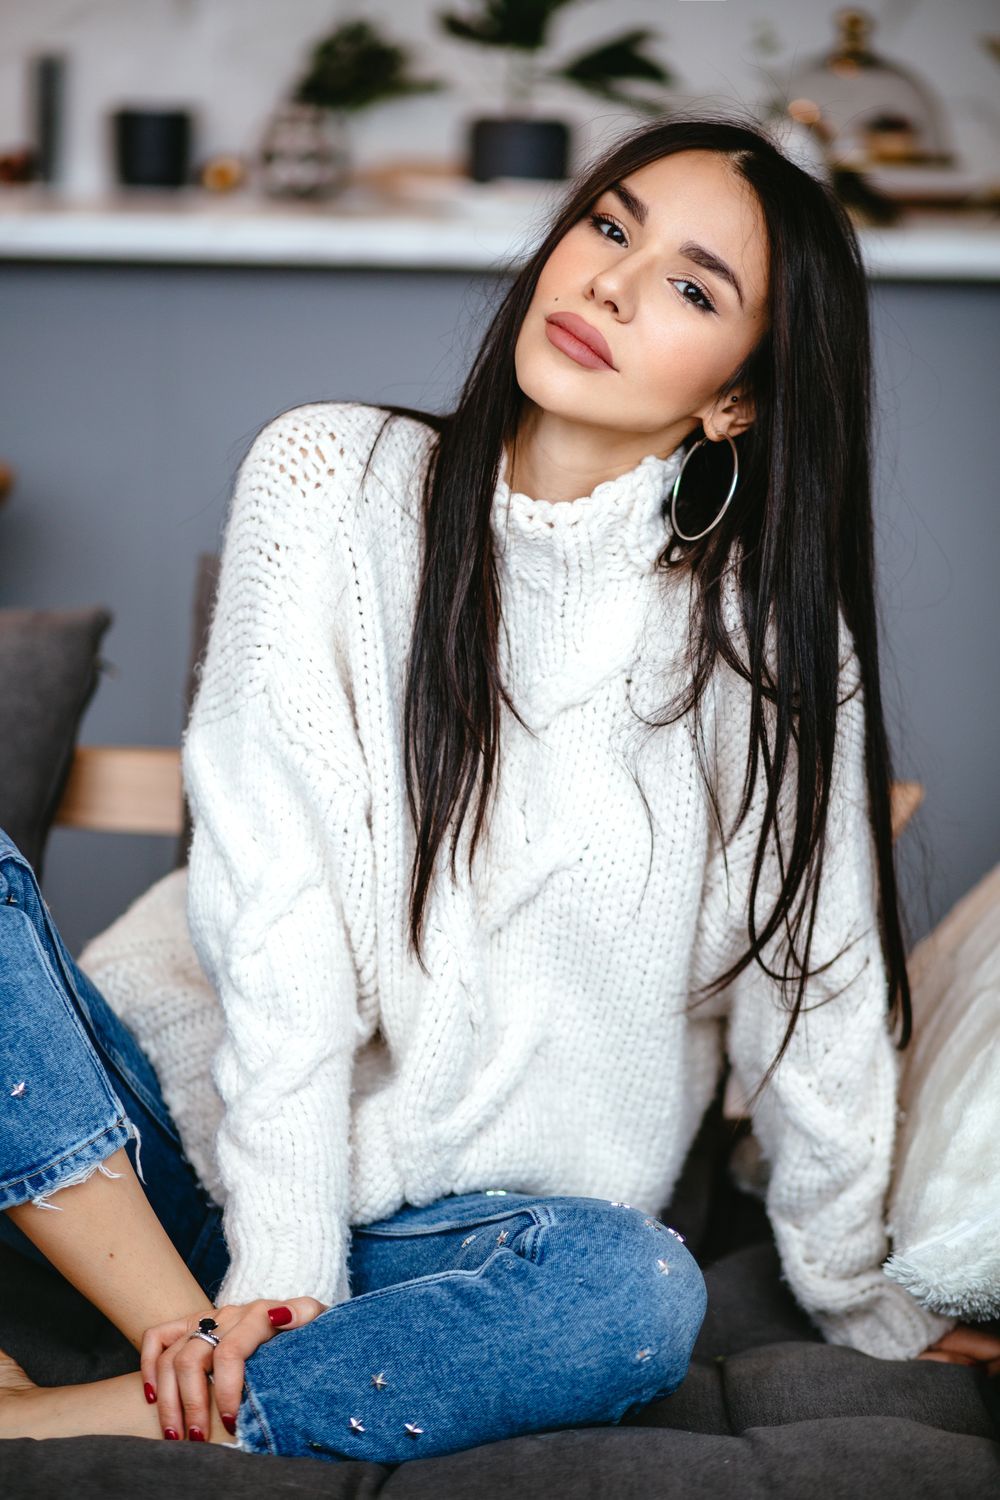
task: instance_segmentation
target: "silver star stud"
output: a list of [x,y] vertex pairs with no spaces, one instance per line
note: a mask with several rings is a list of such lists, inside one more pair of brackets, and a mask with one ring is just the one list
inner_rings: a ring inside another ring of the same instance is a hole
[[662,1258],[656,1261],[658,1271],[664,1274],[669,1274],[669,1264]]
[[462,1249],[472,1242],[477,1237],[476,1234],[469,1234],[461,1243]]
[[414,1423],[408,1422],[404,1424],[406,1432],[412,1437],[415,1437],[423,1433],[423,1429]]
[[503,1196],[507,1195],[507,1190],[503,1189],[493,1189],[489,1190],[485,1190],[485,1196]]
[[15,1098],[19,1098],[23,1097],[26,1091],[26,1082],[22,1081],[14,1086],[10,1092],[10,1097]]
[[359,1418],[352,1416],[349,1420],[349,1424],[352,1431],[361,1433],[366,1430]]
[[643,1361],[649,1358],[653,1352],[651,1348],[645,1347],[637,1351],[636,1358],[638,1360]]
[[683,1236],[673,1228],[668,1227],[667,1232],[674,1236],[678,1240],[682,1243],[684,1243],[684,1236]]
[[505,1243],[508,1237],[508,1230],[501,1230],[496,1239],[496,1244],[499,1246]]
[[387,1382],[383,1372],[380,1372],[373,1376],[371,1382],[377,1389],[382,1390],[387,1384]]
[[660,1227],[658,1223],[655,1219],[645,1218],[644,1221],[644,1226],[652,1228],[658,1228]]
[[630,1208],[633,1206],[629,1203],[618,1201],[612,1201],[611,1206],[626,1208]]

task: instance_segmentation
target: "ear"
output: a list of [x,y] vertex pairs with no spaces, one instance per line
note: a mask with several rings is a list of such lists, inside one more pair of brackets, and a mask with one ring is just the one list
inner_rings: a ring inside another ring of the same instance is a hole
[[752,395],[737,390],[721,398],[700,414],[705,437],[712,441],[722,441],[726,436],[735,438],[747,429],[754,421],[755,411]]

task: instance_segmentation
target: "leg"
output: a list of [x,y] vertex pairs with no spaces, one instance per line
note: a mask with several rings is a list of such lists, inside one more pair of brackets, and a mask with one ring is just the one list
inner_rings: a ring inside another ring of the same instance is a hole
[[[168,1436],[180,1439],[181,1433],[161,1433],[156,1409],[143,1398],[141,1375],[137,1372],[83,1385],[46,1388],[35,1386],[13,1362],[0,1355],[0,1438],[27,1437],[37,1439],[101,1434],[135,1436],[159,1439]],[[227,1434],[213,1408],[209,1441],[234,1445],[235,1439]]]
[[[184,1156],[152,1068],[132,1037],[67,952],[29,866],[14,844],[0,831],[0,1081],[0,1210],[0,1238],[22,1251],[50,1261],[137,1345],[149,1325],[205,1306],[226,1268],[219,1210],[207,1199]],[[145,1192],[133,1170],[132,1161],[142,1162]]]
[[678,1237],[638,1209],[590,1198],[470,1193],[403,1210],[388,1219],[352,1229],[352,1298],[261,1347],[246,1364],[246,1396],[237,1419],[240,1445],[249,1451],[387,1462],[448,1453],[507,1436],[569,1426],[619,1422],[627,1411],[675,1390],[684,1377],[708,1301],[702,1271]]

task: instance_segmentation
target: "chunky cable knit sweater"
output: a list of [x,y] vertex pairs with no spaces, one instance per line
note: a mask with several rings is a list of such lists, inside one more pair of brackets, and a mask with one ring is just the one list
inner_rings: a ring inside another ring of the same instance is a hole
[[[407,891],[415,839],[405,801],[402,720],[404,676],[420,562],[420,484],[433,433],[409,417],[390,422],[363,486],[360,474],[385,412],[358,402],[320,402],[285,412],[259,434],[240,470],[227,521],[213,627],[183,748],[183,772],[195,824],[188,869],[160,884],[185,898],[193,954],[145,967],[145,998],[124,1009],[156,1065],[190,1157],[221,1199],[233,1260],[219,1301],[311,1294],[331,1304],[348,1298],[349,1228],[448,1193],[488,1188],[619,1198],[654,1213],[665,1206],[717,1081],[724,1044],[748,1093],[776,1052],[787,1020],[773,984],[755,963],[712,1003],[684,1015],[693,986],[716,975],[746,946],[747,892],[763,796],[727,850],[728,880],[688,720],[651,732],[633,715],[660,709],[683,676],[690,582],[653,570],[667,531],[660,509],[681,457],[648,455],[631,471],[568,503],[510,493],[504,462],[491,511],[502,593],[501,669],[531,735],[503,708],[498,796],[470,880],[466,861],[471,815],[459,841],[456,886],[440,857],[426,921],[425,975],[406,947]],[[861,691],[842,706],[828,852],[814,958],[850,949],[809,991],[809,1002],[844,991],[802,1017],[753,1125],[771,1167],[766,1201],[789,1286],[827,1339],[887,1358],[912,1357],[954,1323],[923,1308],[880,1269],[889,1252],[883,1214],[895,1130],[898,1059],[888,1029],[863,776]],[[738,806],[748,741],[748,688],[732,671],[719,668],[705,703],[706,745],[728,832]],[[130,984],[98,939],[89,959],[112,1004],[126,997]],[[134,912],[119,920],[118,951],[150,955]],[[857,663],[844,631],[845,695]],[[770,911],[773,877],[757,913]]]

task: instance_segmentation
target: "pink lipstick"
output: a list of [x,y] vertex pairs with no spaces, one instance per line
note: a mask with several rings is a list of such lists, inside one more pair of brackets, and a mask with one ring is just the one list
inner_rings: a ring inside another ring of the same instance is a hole
[[561,312],[547,316],[545,324],[546,337],[557,347],[584,367],[595,369],[615,369],[610,349],[606,341],[597,329],[575,314]]

